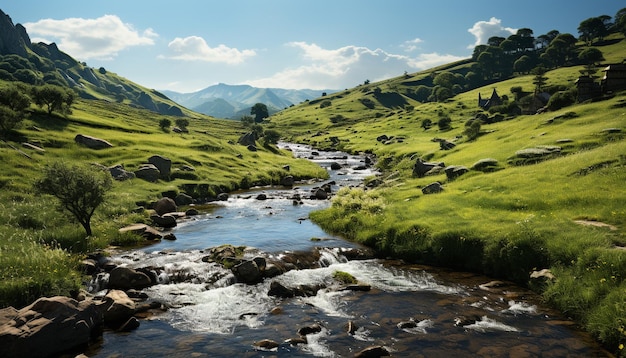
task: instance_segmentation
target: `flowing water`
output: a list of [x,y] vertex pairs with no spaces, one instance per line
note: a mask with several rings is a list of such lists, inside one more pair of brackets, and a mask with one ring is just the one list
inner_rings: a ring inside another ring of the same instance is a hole
[[[97,357],[349,357],[369,346],[383,346],[395,357],[535,357],[600,357],[607,356],[590,337],[558,313],[542,305],[536,295],[512,284],[484,285],[493,279],[479,275],[405,264],[391,260],[347,260],[338,248],[359,246],[323,232],[307,218],[309,212],[329,206],[329,201],[303,199],[301,205],[294,205],[292,198],[296,193],[307,199],[311,188],[324,183],[311,183],[294,189],[266,188],[233,195],[225,202],[219,202],[211,212],[180,224],[174,231],[177,241],[164,241],[141,250],[124,252],[112,258],[115,263],[131,267],[160,267],[159,284],[144,290],[152,300],[165,303],[170,309],[142,320],[138,329],[128,333],[106,331],[87,355]],[[202,261],[208,248],[223,244],[243,245],[256,248],[246,254],[251,257],[261,252],[270,257],[280,257],[284,252],[307,251],[320,246],[320,268],[293,270],[255,285],[236,283],[231,272],[216,264]],[[371,169],[355,168],[363,165],[363,157],[334,153],[311,154],[311,150],[303,146],[289,145],[295,156],[309,157],[326,168],[333,162],[342,163],[343,169],[331,171],[334,191],[340,186],[358,185],[365,176],[372,175]],[[307,285],[324,287],[311,297],[277,298],[268,294],[272,280],[289,287]],[[335,271],[345,271],[372,288],[368,291],[337,290],[332,277]],[[316,326],[319,331],[308,335],[306,343],[286,340],[298,338],[298,328]],[[279,343],[278,348],[260,348],[254,343],[268,339]],[[256,200],[258,193],[266,194],[268,200]]]

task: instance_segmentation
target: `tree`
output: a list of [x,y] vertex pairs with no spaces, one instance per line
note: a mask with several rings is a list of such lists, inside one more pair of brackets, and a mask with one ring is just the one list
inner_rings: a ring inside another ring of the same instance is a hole
[[616,14],[614,18],[614,27],[616,31],[620,32],[626,36],[626,8],[621,8]]
[[172,123],[170,119],[164,118],[159,121],[159,127],[164,131],[168,130]]
[[262,103],[256,103],[251,109],[251,114],[255,116],[255,122],[259,123],[263,121],[263,119],[264,119],[270,116],[269,115],[268,109],[266,105]]
[[468,140],[471,141],[475,139],[479,136],[481,128],[481,125],[480,120],[475,119],[471,119],[465,123],[464,135],[467,136]]
[[37,180],[34,184],[35,191],[42,194],[48,194],[55,197],[59,200],[60,208],[71,213],[78,222],[82,225],[86,232],[87,236],[92,236],[91,219],[97,207],[105,201],[105,194],[112,186],[112,180],[110,175],[103,171],[94,171],[94,169],[84,166],[74,165],[70,166],[62,162],[56,162],[45,167],[43,178]]
[[186,131],[189,124],[189,120],[185,118],[179,118],[175,120],[175,122],[176,126],[180,128],[181,130]]
[[272,144],[277,144],[281,136],[279,132],[275,130],[271,129],[264,131],[264,139],[263,141],[265,146]]
[[31,94],[35,104],[42,108],[45,106],[49,115],[54,111],[59,111],[63,113],[70,113],[72,104],[74,100],[74,96],[73,91],[55,85],[48,84],[41,86],[32,87]]
[[533,79],[533,83],[535,86],[535,93],[540,93],[543,87],[546,83],[548,78],[544,76],[546,72],[545,67],[539,66],[535,68],[530,72],[534,75]]
[[581,62],[585,65],[585,71],[588,76],[591,76],[595,72],[595,68],[598,63],[604,60],[603,54],[598,48],[594,47],[589,47],[579,53],[578,57]]

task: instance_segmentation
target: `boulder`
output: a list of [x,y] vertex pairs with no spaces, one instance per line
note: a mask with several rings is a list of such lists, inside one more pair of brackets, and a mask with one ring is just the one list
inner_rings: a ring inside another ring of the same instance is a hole
[[59,296],[50,298],[44,297],[39,299],[32,304],[19,310],[10,307],[0,310],[0,357],[42,357],[55,356],[65,351],[85,345],[89,342],[95,329],[102,324],[102,315],[96,303],[90,299],[80,302],[68,297]]
[[255,146],[256,144],[257,137],[255,133],[253,132],[249,132],[245,134],[244,134],[238,139],[238,143],[245,146]]
[[467,167],[458,165],[451,165],[445,168],[446,177],[450,180],[453,180],[468,172],[469,170]]
[[248,284],[255,284],[259,282],[262,278],[262,274],[258,264],[255,260],[245,260],[232,268],[231,270],[235,276],[238,282],[242,282]]
[[157,167],[152,164],[142,164],[134,173],[137,178],[143,179],[150,182],[155,182],[159,179],[160,175],[160,173]]
[[129,289],[142,289],[148,287],[152,285],[152,281],[148,275],[142,272],[140,272],[131,268],[123,267],[118,266],[111,270],[109,277],[108,287],[110,288],[126,290]]
[[471,167],[472,170],[475,170],[485,172],[489,172],[497,170],[499,168],[499,164],[498,160],[491,158],[484,158],[474,163]]
[[229,194],[227,193],[221,193],[217,195],[217,200],[222,201],[227,201],[229,198]]
[[136,177],[134,173],[129,171],[125,170],[123,165],[119,164],[108,168],[108,170],[112,177],[116,180],[121,181],[135,178]]
[[423,194],[434,194],[443,191],[443,188],[440,182],[434,182],[428,185],[423,188],[422,189]]
[[126,232],[131,232],[142,236],[148,240],[159,240],[163,238],[162,233],[155,229],[145,224],[135,224],[124,227],[117,230],[122,234]]
[[413,168],[413,176],[422,177],[424,177],[430,171],[434,168],[439,167],[443,168],[446,166],[442,163],[430,163],[422,161],[421,158],[417,160],[416,161]]
[[315,190],[313,197],[314,199],[321,200],[326,200],[328,197],[328,193],[322,188],[318,188],[320,189]]
[[116,325],[125,322],[132,317],[135,311],[135,302],[123,291],[114,289],[109,291],[103,299],[104,303],[101,307],[103,314],[105,324],[114,324]]
[[289,175],[284,177],[281,180],[281,185],[284,186],[291,187],[293,186],[295,182],[295,178],[293,176]]
[[75,142],[86,147],[93,149],[104,149],[109,148],[114,146],[112,144],[105,140],[90,136],[79,134],[74,137]]
[[151,215],[150,218],[154,224],[155,225],[162,228],[172,228],[177,226],[177,221],[175,216],[168,214],[166,214],[162,216],[158,215]]
[[165,197],[166,198],[162,198],[155,203],[154,208],[157,214],[161,216],[165,214],[175,212],[177,211],[177,207],[176,203],[173,199]]
[[187,194],[181,193],[176,196],[174,200],[176,205],[180,206],[184,206],[189,205],[193,203],[193,198]]
[[330,166],[331,170],[338,170],[342,168],[342,165],[336,162],[332,162]]
[[301,336],[306,336],[310,334],[315,334],[321,332],[322,328],[319,324],[312,324],[314,325],[306,326],[302,327],[298,329],[298,334]]
[[159,155],[153,155],[148,159],[148,163],[153,165],[159,170],[160,174],[160,178],[163,179],[168,180],[170,176],[172,163],[170,159]]

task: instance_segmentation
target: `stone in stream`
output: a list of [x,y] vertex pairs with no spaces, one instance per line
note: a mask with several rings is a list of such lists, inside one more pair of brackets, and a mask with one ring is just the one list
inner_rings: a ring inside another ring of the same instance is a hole
[[275,341],[268,339],[263,339],[263,340],[255,342],[254,341],[254,346],[261,349],[266,350],[274,350],[278,348],[280,344]]
[[354,355],[355,358],[375,358],[385,356],[390,356],[389,352],[385,347],[381,346],[371,346],[362,350]]
[[298,331],[298,335],[302,336],[306,336],[310,334],[315,334],[321,332],[322,328],[318,323],[308,326],[301,327]]

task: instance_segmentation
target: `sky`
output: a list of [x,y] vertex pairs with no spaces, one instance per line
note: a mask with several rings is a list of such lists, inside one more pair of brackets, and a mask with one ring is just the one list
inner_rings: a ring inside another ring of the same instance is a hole
[[536,38],[553,30],[578,36],[577,27],[585,19],[602,15],[614,16],[626,3],[622,0],[374,0],[179,0],[175,1],[153,0],[2,0],[0,9],[11,17],[14,24],[23,24],[33,42],[56,43],[61,50],[95,68],[103,68],[149,88],[189,93],[220,83],[268,88],[340,90],[357,86],[367,80],[374,82],[470,57],[475,46],[494,36],[506,37],[522,28],[530,28]]

